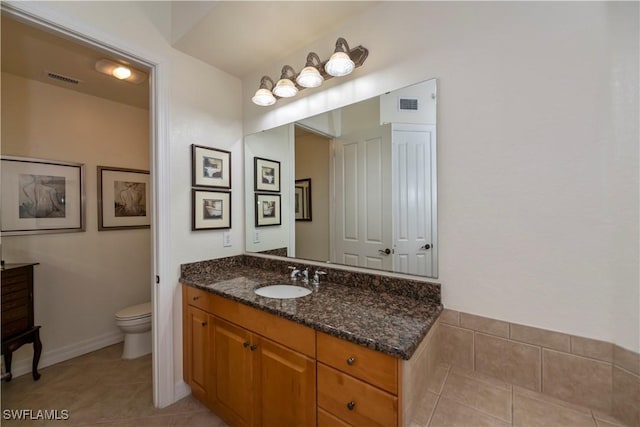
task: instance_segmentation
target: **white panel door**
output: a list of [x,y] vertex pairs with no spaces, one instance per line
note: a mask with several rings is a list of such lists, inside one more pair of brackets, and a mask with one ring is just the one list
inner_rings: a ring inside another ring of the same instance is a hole
[[435,270],[437,253],[434,247],[435,237],[433,227],[435,215],[435,126],[406,126],[393,125],[393,189],[394,255],[394,271],[433,277],[438,274]]
[[349,265],[388,270],[393,268],[392,245],[391,202],[391,125],[386,125],[349,135],[345,135],[333,140],[334,152],[334,209],[335,221],[332,257],[332,262]]

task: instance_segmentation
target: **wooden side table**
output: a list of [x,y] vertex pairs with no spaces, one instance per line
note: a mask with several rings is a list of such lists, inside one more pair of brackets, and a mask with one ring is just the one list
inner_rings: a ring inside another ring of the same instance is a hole
[[37,368],[42,350],[42,346],[39,335],[40,326],[34,326],[33,291],[33,266],[38,263],[31,263],[27,264],[7,264],[2,267],[1,280],[1,293],[2,297],[1,310],[2,334],[1,349],[5,364],[6,372],[4,379],[9,382],[12,377],[11,371],[12,353],[25,344],[33,342],[34,352],[32,367],[33,379],[37,381],[40,377]]

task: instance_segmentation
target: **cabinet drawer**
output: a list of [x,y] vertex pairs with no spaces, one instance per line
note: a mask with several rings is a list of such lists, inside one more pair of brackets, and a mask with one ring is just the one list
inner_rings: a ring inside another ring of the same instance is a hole
[[397,395],[398,385],[398,375],[397,371],[398,359],[393,357],[332,336],[317,332],[317,360],[383,389]]
[[335,416],[319,408],[318,411],[317,427],[351,427],[351,425],[346,423]]
[[316,349],[315,331],[310,328],[283,318],[216,295],[211,294],[211,301],[212,309],[211,313],[226,320],[292,349],[304,354],[315,359]]
[[4,299],[6,295],[23,290],[27,290],[29,286],[27,280],[26,282],[26,277],[20,277],[19,280],[12,280],[16,278],[5,279],[3,275],[2,280],[1,293]]
[[11,322],[23,318],[28,319],[29,314],[29,310],[27,305],[22,304],[20,306],[7,310],[2,309],[1,318],[3,326],[7,322]]
[[2,309],[4,310],[9,307],[9,303],[13,306],[19,304],[28,305],[30,302],[29,290],[25,288],[20,288],[17,292],[13,292],[2,296]]
[[2,326],[2,331],[1,338],[3,339],[8,338],[23,332],[30,328],[29,319],[25,317],[14,321],[6,322],[3,319]]
[[357,426],[397,426],[398,399],[394,396],[368,384],[318,362],[317,367],[318,395],[318,406],[349,424]]
[[211,303],[211,294],[203,290],[188,286],[186,288],[187,290],[186,295],[187,299],[186,303],[192,306],[199,308],[208,312],[211,312],[210,301]]

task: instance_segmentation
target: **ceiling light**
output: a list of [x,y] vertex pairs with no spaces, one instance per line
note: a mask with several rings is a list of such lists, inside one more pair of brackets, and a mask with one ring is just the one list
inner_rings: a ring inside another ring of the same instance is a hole
[[132,83],[138,84],[146,80],[147,75],[143,72],[114,61],[106,59],[101,59],[96,62],[95,67],[96,70],[104,74]]
[[316,53],[312,52],[307,55],[307,61],[305,66],[296,79],[297,84],[303,87],[308,88],[312,88],[320,86],[324,80],[317,67],[322,65],[320,59]]
[[291,77],[295,77],[295,72],[291,66],[285,65],[282,69],[281,77],[278,81],[273,89],[273,94],[279,97],[286,98],[295,96],[298,92],[298,89],[290,78]]
[[121,80],[129,78],[132,74],[130,69],[128,68],[123,66],[119,66],[112,71],[112,75],[117,78]]
[[325,71],[330,75],[336,77],[344,76],[349,74],[355,69],[355,64],[348,54],[349,50],[349,46],[344,38],[338,38],[334,53],[325,65]]
[[267,82],[270,82],[272,89],[274,85],[273,80],[267,76],[262,76],[260,87],[252,98],[253,103],[260,106],[268,106],[274,104],[276,101],[276,99],[269,88],[267,88]]

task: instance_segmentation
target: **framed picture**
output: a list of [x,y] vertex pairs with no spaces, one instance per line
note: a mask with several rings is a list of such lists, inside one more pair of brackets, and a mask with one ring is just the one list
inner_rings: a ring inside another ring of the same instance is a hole
[[255,194],[256,212],[255,210],[256,227],[264,226],[281,225],[281,200],[280,195],[270,194]]
[[254,187],[255,191],[276,192],[280,192],[280,162],[262,158],[254,157],[254,171],[255,183]]
[[192,144],[192,187],[207,187],[225,189],[231,189],[231,153],[228,151],[201,146]]
[[85,201],[84,168],[83,164],[10,156],[1,156],[1,200],[2,210],[1,215],[3,235],[13,235],[76,232],[85,231]]
[[231,228],[231,192],[192,189],[192,231],[200,230],[223,229],[227,229]]
[[126,229],[149,228],[151,220],[150,187],[150,176],[148,171],[104,166],[97,166],[98,201],[98,231]]
[[311,198],[311,178],[306,179],[300,179],[295,181],[295,217],[297,221],[312,221]]

